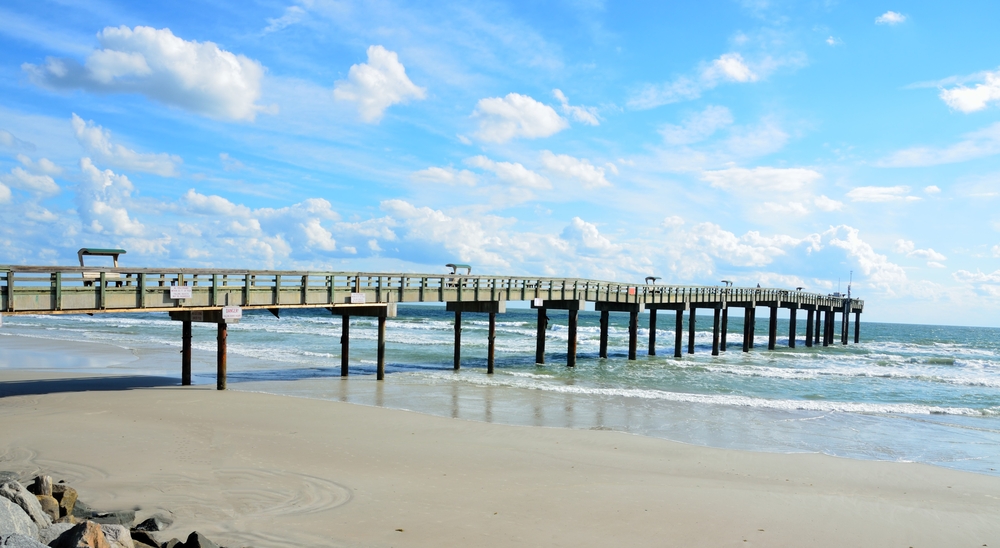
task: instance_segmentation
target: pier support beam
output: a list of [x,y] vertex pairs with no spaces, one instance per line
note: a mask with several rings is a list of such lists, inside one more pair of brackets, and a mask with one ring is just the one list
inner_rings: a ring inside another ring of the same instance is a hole
[[379,315],[377,322],[378,327],[377,346],[377,380],[384,380],[385,374],[385,346],[386,324],[386,315]]
[[600,335],[599,358],[608,358],[608,343],[609,321],[609,311],[605,310],[601,311],[600,320]]
[[856,310],[855,314],[854,333],[854,343],[859,345],[860,339],[860,318],[861,312]]
[[768,350],[775,350],[777,333],[777,313],[778,307],[773,305],[769,307],[769,320],[768,343]]
[[545,341],[548,319],[545,307],[539,307],[537,315],[536,354],[536,364],[545,364]]
[[227,323],[223,321],[218,322],[217,355],[217,390],[226,390],[227,360]]
[[674,357],[678,358],[682,357],[683,324],[683,320],[684,310],[679,308],[676,312]]
[[568,328],[567,359],[567,366],[574,367],[576,362],[577,334],[578,312],[585,309],[586,303],[585,299],[571,300],[545,300],[538,298],[532,301],[532,308],[539,309],[539,324],[538,339],[536,343],[536,363],[544,363],[544,332],[543,328],[544,309],[560,309],[569,311]]
[[345,314],[342,318],[341,353],[341,376],[346,378],[349,374],[349,361],[350,339],[350,317]]
[[488,375],[493,373],[495,344],[495,314],[506,312],[506,301],[454,301],[446,303],[446,310],[455,313],[455,338],[454,361],[454,370],[460,370],[462,318],[462,312],[477,313],[489,313],[488,351],[487,368]]
[[728,306],[722,309],[721,328],[720,351],[725,352],[727,349],[728,318]]
[[187,386],[192,384],[191,373],[192,345],[192,323],[189,319],[182,322],[182,385]]
[[790,308],[789,327],[789,335],[788,344],[789,348],[795,348],[796,342],[796,321],[797,309],[793,308]]
[[454,330],[454,344],[453,365],[453,369],[456,371],[460,370],[461,358],[461,335],[462,329],[461,325],[462,321],[462,313],[460,310],[454,312],[455,317]]
[[596,310],[601,312],[603,323],[605,315],[611,312],[628,312],[630,316],[629,319],[629,335],[628,360],[635,360],[637,356],[638,332],[638,315],[645,310],[643,303],[598,302],[594,304]]
[[821,323],[822,311],[817,308],[816,310],[815,317],[814,342],[817,345],[821,343],[820,336],[821,338]]
[[841,345],[848,345],[848,338],[850,322],[850,305],[848,300],[844,305],[842,313],[841,338]]
[[756,317],[756,305],[750,309],[749,339],[749,348],[753,349],[755,345],[755,340],[754,340],[756,329],[755,321]]
[[695,340],[696,318],[696,307],[692,306],[691,305],[689,313],[688,347],[688,354],[694,354],[695,348]]
[[568,331],[567,354],[567,367],[575,367],[577,350],[577,338],[578,316],[579,310],[568,310]]
[[341,376],[346,377],[349,373],[350,337],[350,320],[352,316],[377,317],[377,380],[384,380],[385,370],[385,347],[386,319],[396,317],[397,312],[396,303],[386,303],[388,304],[343,305],[328,307],[332,314],[342,318],[341,354]]
[[494,374],[495,358],[496,321],[496,312],[489,312],[488,345],[487,374]]
[[814,311],[811,309],[807,310],[806,328],[805,343],[806,347],[813,347],[813,323]]
[[638,316],[638,311],[630,311],[629,324],[629,336],[628,359],[632,361],[636,360],[637,354]]
[[825,347],[829,346],[831,336],[830,335],[832,327],[831,317],[832,311],[824,311],[824,322],[823,339],[822,346]]
[[720,331],[721,315],[721,308],[715,308],[714,311],[713,332],[712,355],[717,357],[719,354]]
[[657,309],[650,309],[649,329],[648,356],[656,356],[656,329]]
[[751,307],[745,307],[744,310],[743,333],[743,339],[742,352],[749,352],[751,336],[750,332],[751,318]]

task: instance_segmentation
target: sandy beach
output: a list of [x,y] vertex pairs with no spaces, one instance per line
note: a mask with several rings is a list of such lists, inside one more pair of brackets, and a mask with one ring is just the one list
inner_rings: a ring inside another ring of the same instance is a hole
[[177,519],[163,540],[197,530],[228,546],[915,546],[985,546],[1000,540],[1000,479],[917,464],[857,461],[812,454],[771,454],[707,448],[609,431],[507,426],[336,402],[176,385],[176,379],[152,377],[114,377],[25,370],[2,370],[0,380],[0,466],[27,475],[42,470],[75,485],[83,500],[100,509],[140,508],[139,517],[162,511]]

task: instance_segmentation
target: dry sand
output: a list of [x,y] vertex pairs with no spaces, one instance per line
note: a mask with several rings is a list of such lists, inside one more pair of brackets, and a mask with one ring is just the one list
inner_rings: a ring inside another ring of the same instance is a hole
[[783,455],[705,448],[615,432],[496,425],[351,404],[173,385],[177,380],[151,377],[84,377],[61,373],[0,370],[0,468],[28,474],[41,469],[76,486],[83,500],[100,509],[140,508],[139,516],[168,511],[177,521],[163,540],[197,530],[228,546],[820,546],[1000,546],[1000,478],[913,464],[857,461],[810,454]]

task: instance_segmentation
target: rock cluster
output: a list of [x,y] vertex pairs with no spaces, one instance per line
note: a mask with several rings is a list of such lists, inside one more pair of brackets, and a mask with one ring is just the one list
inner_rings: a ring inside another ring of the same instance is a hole
[[54,484],[50,476],[37,476],[27,487],[19,481],[18,475],[11,472],[0,471],[0,547],[27,548],[220,548],[197,531],[191,533],[184,542],[174,538],[166,542],[160,542],[153,535],[170,527],[173,521],[163,515],[156,515],[136,524],[135,510],[103,512],[94,510],[78,499],[78,492],[63,481]]

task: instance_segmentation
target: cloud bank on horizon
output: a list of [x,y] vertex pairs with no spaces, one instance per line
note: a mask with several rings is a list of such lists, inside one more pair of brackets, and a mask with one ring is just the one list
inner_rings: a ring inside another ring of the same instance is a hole
[[541,5],[528,13],[515,3],[443,4],[298,1],[233,9],[207,2],[168,12],[112,1],[101,7],[15,0],[0,8],[0,42],[3,76],[0,130],[1,263],[71,263],[79,246],[124,246],[130,264],[364,270],[439,271],[445,262],[470,262],[481,272],[574,276],[639,281],[654,274],[667,283],[802,286],[819,292],[843,290],[852,275],[854,293],[868,300],[870,319],[995,325],[1000,291],[1000,59],[993,52],[991,26],[1000,8],[984,1],[964,15],[930,5],[908,5],[874,13],[865,6],[792,6],[722,1],[684,9],[660,3]]

